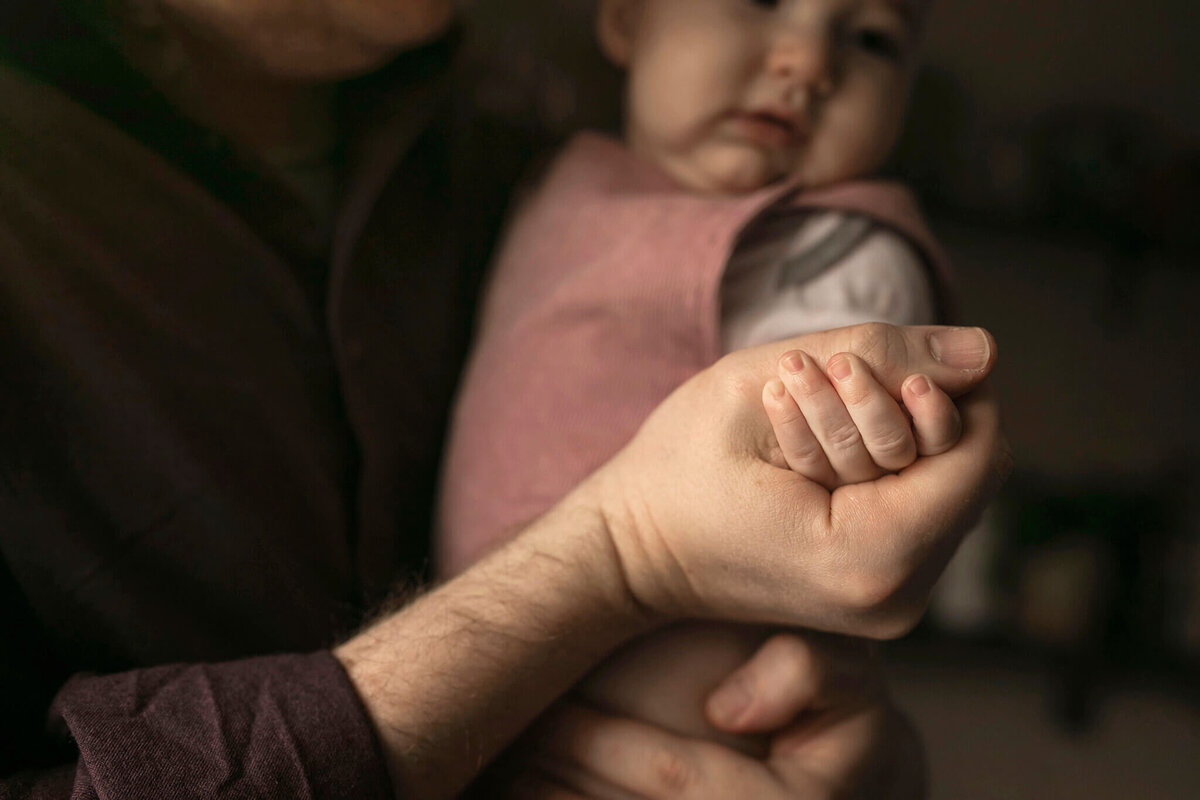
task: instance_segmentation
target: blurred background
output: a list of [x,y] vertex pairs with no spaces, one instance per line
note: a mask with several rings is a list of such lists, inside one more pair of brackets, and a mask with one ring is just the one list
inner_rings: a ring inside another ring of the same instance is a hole
[[[962,320],[988,327],[1001,343],[1001,362],[995,381],[1018,466],[1005,492],[946,573],[926,623],[907,640],[889,645],[896,693],[925,733],[933,772],[933,798],[1141,798],[1167,800],[1200,798],[1200,384],[1200,201],[1200,4],[1186,0],[936,0],[907,131],[890,169],[918,192],[958,272]],[[481,79],[476,101],[546,147],[580,127],[615,129],[619,119],[620,77],[603,63],[591,38],[592,0],[510,0],[472,3],[467,12]]]

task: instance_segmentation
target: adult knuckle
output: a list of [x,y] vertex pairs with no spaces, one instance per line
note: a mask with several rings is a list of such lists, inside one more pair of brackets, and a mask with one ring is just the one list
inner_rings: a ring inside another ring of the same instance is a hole
[[902,638],[910,634],[917,626],[924,616],[927,606],[927,601],[900,604],[881,617],[876,631],[872,638],[879,640],[894,640]]
[[732,402],[741,402],[744,398],[761,395],[762,387],[762,380],[757,380],[744,369],[723,369],[715,372],[716,391],[718,398]]
[[920,618],[907,614],[874,611],[870,613],[863,613],[856,616],[848,627],[847,633],[869,640],[882,642],[896,640],[907,636],[916,626]]
[[894,570],[877,569],[856,571],[845,577],[842,582],[842,600],[848,608],[863,615],[874,616],[887,607],[905,584]]
[[870,322],[857,325],[851,334],[851,352],[863,360],[871,364],[884,363],[890,361],[898,346],[902,346],[902,336],[898,328],[889,324],[880,322]]
[[653,783],[670,797],[683,797],[698,781],[698,769],[693,761],[678,750],[667,747],[656,748],[649,756],[650,760],[649,764]]
[[928,593],[914,592],[906,585],[895,588],[890,592],[886,591],[888,582],[884,581],[880,594],[873,598],[869,606],[862,609],[863,635],[875,640],[894,640],[908,635],[917,626],[924,614],[928,603]]

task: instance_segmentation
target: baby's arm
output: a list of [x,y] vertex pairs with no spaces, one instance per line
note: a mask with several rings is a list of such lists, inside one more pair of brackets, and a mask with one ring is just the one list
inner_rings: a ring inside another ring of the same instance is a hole
[[844,485],[869,481],[908,466],[919,456],[940,454],[955,445],[961,433],[961,422],[955,403],[925,375],[913,374],[902,384],[902,408],[875,379],[868,366],[857,357],[847,354],[834,355],[823,368],[799,350],[786,354],[780,362],[779,377],[768,382],[764,388],[763,403],[774,430],[784,462],[795,471],[831,490]]

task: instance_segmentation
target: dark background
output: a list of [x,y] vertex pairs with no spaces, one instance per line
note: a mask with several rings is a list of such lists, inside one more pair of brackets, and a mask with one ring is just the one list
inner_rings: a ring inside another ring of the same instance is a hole
[[[1200,338],[1196,334],[1200,302],[1200,4],[1187,0],[936,0],[906,135],[891,168],[920,194],[959,272],[961,319],[993,330],[1002,353],[995,380],[1018,468],[1002,496],[946,574],[925,625],[906,641],[889,645],[896,693],[926,734],[936,798],[1143,798],[1169,800],[1200,797],[1200,447]],[[592,0],[510,0],[473,3],[467,13],[483,79],[476,101],[550,143],[579,127],[615,128],[619,115],[619,76],[602,62],[591,39]]]

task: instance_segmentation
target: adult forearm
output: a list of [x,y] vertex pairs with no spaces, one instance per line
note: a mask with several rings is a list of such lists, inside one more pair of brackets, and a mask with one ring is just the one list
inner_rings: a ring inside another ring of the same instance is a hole
[[652,626],[652,620],[630,601],[601,517],[569,503],[549,513],[513,541],[460,576],[364,631],[335,651],[361,695],[381,741],[399,797],[445,798],[455,796],[480,769],[555,699],[618,644]]
[[78,761],[50,771],[0,777],[0,797],[158,797],[162,796],[347,797],[448,798],[456,795],[508,741],[618,643],[645,630],[650,620],[627,600],[604,527],[595,515],[564,506],[534,525],[502,551],[394,615],[377,623],[330,654],[276,656],[219,664],[168,665],[107,676],[75,676],[54,701],[55,726],[67,731],[78,750]]
[[801,477],[782,463],[761,405],[762,386],[774,372],[784,347],[802,345],[818,364],[839,351],[867,356],[879,382],[895,394],[905,376],[920,373],[956,393],[978,385],[994,361],[994,347],[987,333],[972,329],[900,329],[872,324],[734,354],[684,384],[653,413],[627,447],[560,505],[511,543],[442,588],[352,640],[338,651],[373,720],[402,796],[451,797],[523,727],[616,645],[670,618],[701,617],[800,626],[857,636],[892,637],[915,625],[934,579],[968,525],[998,485],[1006,464],[995,405],[982,389],[960,401],[965,433],[957,446],[876,482],[828,490]]

